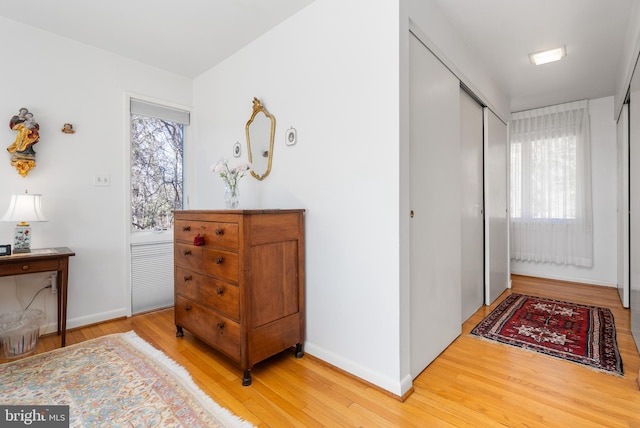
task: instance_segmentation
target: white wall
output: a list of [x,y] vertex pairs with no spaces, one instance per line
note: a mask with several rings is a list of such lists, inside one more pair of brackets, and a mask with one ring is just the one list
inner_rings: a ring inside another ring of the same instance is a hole
[[[474,87],[503,114],[508,113],[508,101],[445,22],[439,22],[433,2],[401,1],[398,6],[384,0],[364,1],[318,0],[220,65],[198,77],[194,83],[194,103],[196,110],[197,155],[195,177],[198,188],[191,208],[223,208],[223,185],[208,169],[222,156],[231,158],[232,144],[245,141],[244,127],[251,114],[251,99],[257,96],[276,119],[276,137],[272,173],[263,183],[247,177],[241,183],[241,208],[277,208],[300,207],[306,209],[307,352],[401,396],[410,388],[409,361],[408,205],[408,60],[409,20],[425,25],[420,30],[434,39],[443,42],[452,54],[450,60]],[[293,125],[298,131],[298,145],[284,146],[284,131]],[[432,18],[438,22],[437,27],[430,27]],[[247,161],[245,152],[237,161]]]
[[593,198],[594,267],[590,268],[558,265],[550,263],[540,263],[513,261],[511,265],[512,273],[539,277],[556,279],[615,287],[617,283],[617,204],[616,200],[617,188],[617,168],[616,125],[613,114],[614,104],[614,96],[589,101],[589,106],[591,129],[592,188]]
[[449,69],[464,83],[500,118],[506,123],[509,119],[510,111],[510,101],[499,84],[482,64],[482,58],[478,58],[469,48],[450,24],[447,18],[434,0],[403,0],[406,6],[411,29],[417,29],[419,32],[418,36]]
[[[222,181],[208,170],[222,156],[231,157],[232,143],[245,141],[245,125],[250,116],[253,97],[258,97],[276,120],[276,137],[271,174],[262,183],[250,177],[240,183],[240,208],[304,208],[306,224],[306,254],[307,352],[397,394],[402,392],[399,384],[398,189],[399,76],[398,71],[398,5],[384,0],[318,0],[218,66],[194,79],[194,103],[197,113],[197,199],[194,208],[223,208],[223,190]],[[284,145],[284,133],[291,125],[298,130],[298,144],[290,147]]]
[[[241,184],[241,208],[301,207],[307,209],[307,352],[399,395],[408,391],[408,277],[407,273],[408,223],[398,217],[408,212],[407,159],[408,136],[407,91],[409,19],[424,23],[423,31],[443,43],[472,86],[479,87],[494,105],[509,105],[495,95],[494,87],[460,42],[445,22],[431,28],[433,1],[424,11],[420,2],[406,0],[396,4],[383,0],[319,0],[193,82],[144,65],[7,20],[0,21],[0,47],[11,54],[1,82],[3,101],[0,111],[8,120],[23,105],[33,111],[42,129],[36,168],[24,179],[9,164],[9,155],[0,171],[0,202],[27,188],[42,195],[50,222],[34,224],[34,247],[67,246],[78,253],[71,261],[68,326],[73,327],[125,315],[128,310],[127,202],[125,198],[125,93],[133,93],[177,104],[195,106],[189,134],[197,144],[187,145],[187,161],[195,165],[184,172],[196,191],[189,199],[189,208],[223,208],[223,184],[208,169],[221,156],[231,157],[232,144],[245,141],[244,127],[250,115],[252,97],[258,97],[276,118],[277,126],[272,174],[262,183],[246,177]],[[17,289],[24,303],[45,283],[47,276],[1,278],[0,311],[18,310]],[[92,185],[94,173],[111,174],[112,187],[98,189]],[[298,145],[284,146],[284,131],[291,126],[298,129]],[[55,301],[50,294],[36,302],[36,307],[48,306],[50,320],[55,319]],[[14,225],[0,223],[0,243],[10,242]],[[64,122],[73,123],[78,133],[69,136],[58,131]],[[8,146],[16,136],[7,128],[0,133]]]
[[[194,167],[184,171],[196,191],[190,198],[189,208],[223,208],[223,183],[208,170],[221,156],[231,157],[232,143],[245,141],[244,127],[251,113],[251,100],[256,95],[276,118],[277,127],[272,174],[262,183],[247,177],[241,183],[241,208],[306,208],[307,352],[399,395],[408,391],[409,352],[408,219],[408,53],[409,21],[428,37],[467,83],[502,116],[508,113],[508,100],[448,24],[433,1],[403,0],[396,4],[383,0],[318,0],[220,65],[192,81],[9,21],[0,20],[0,44],[12,66],[3,69],[1,114],[8,120],[23,105],[34,111],[41,128],[37,168],[24,179],[7,162],[0,169],[0,202],[27,186],[31,192],[42,193],[49,222],[34,224],[34,247],[68,246],[78,253],[71,261],[69,327],[73,327],[127,314],[127,202],[125,198],[125,92],[135,93],[173,103],[194,106],[187,157]],[[27,279],[1,279],[0,312],[19,308],[14,284]],[[111,188],[92,187],[93,173],[111,174]],[[292,125],[298,130],[298,145],[284,146],[284,131]],[[37,276],[21,295],[26,301],[46,280]],[[14,225],[0,223],[0,243],[10,242]],[[58,131],[64,122],[73,123],[78,132],[71,136]],[[8,146],[16,136],[7,128],[0,133]],[[54,308],[51,294],[46,304]]]
[[[32,248],[67,246],[77,253],[70,260],[68,327],[74,327],[126,315],[128,311],[128,258],[127,254],[128,210],[124,184],[127,171],[125,163],[125,92],[132,92],[185,105],[191,105],[192,81],[142,64],[11,21],[0,18],[0,49],[6,54],[2,69],[0,115],[6,125],[0,128],[0,140],[5,148],[15,140],[15,131],[9,130],[8,121],[23,106],[33,112],[40,127],[40,142],[35,145],[37,166],[23,179],[10,164],[10,156],[3,149],[0,153],[0,216],[7,209],[11,193],[43,193],[43,205],[50,222],[32,224],[33,234]],[[47,274],[36,274],[31,276],[0,278],[0,313],[19,310],[21,301],[25,305],[40,287],[46,284]],[[50,332],[56,319],[55,296],[45,290],[31,307],[46,309]],[[0,222],[0,243],[12,243],[13,224]],[[93,177],[95,173],[111,175],[111,187],[93,187]],[[59,131],[65,122],[73,123],[76,132],[73,136]]]
[[631,80],[636,64],[640,50],[640,2],[633,2],[628,24],[624,46],[621,47],[623,53],[621,62],[619,65],[618,75],[616,81],[616,88],[614,113],[616,120],[620,114],[628,91]]

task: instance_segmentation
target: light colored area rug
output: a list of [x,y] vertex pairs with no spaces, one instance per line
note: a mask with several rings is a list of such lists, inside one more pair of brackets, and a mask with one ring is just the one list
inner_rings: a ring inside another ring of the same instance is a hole
[[196,386],[186,370],[132,332],[109,335],[0,365],[0,405],[70,405],[70,427],[124,426],[134,427],[249,427],[253,426],[221,407]]

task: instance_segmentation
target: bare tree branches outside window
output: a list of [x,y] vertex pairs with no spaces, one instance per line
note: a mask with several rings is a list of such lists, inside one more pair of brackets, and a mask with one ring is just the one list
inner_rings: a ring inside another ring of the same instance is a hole
[[173,224],[173,210],[182,209],[183,205],[183,147],[184,125],[162,119],[131,114],[131,230],[135,231],[172,228]]

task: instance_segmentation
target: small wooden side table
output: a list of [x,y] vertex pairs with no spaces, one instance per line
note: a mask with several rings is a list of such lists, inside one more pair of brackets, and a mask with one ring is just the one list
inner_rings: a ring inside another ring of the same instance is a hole
[[0,256],[0,277],[52,271],[57,271],[57,307],[58,311],[57,330],[57,334],[61,336],[61,347],[66,347],[66,329],[67,307],[68,281],[68,258],[76,254],[68,248],[64,247],[51,248],[32,249],[30,253],[19,253],[6,256]]

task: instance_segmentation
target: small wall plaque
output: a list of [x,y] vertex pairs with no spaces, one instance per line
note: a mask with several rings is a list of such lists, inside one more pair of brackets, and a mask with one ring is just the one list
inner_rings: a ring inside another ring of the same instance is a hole
[[297,140],[297,132],[295,128],[291,127],[286,131],[285,136],[285,144],[289,146],[294,145],[296,144]]

